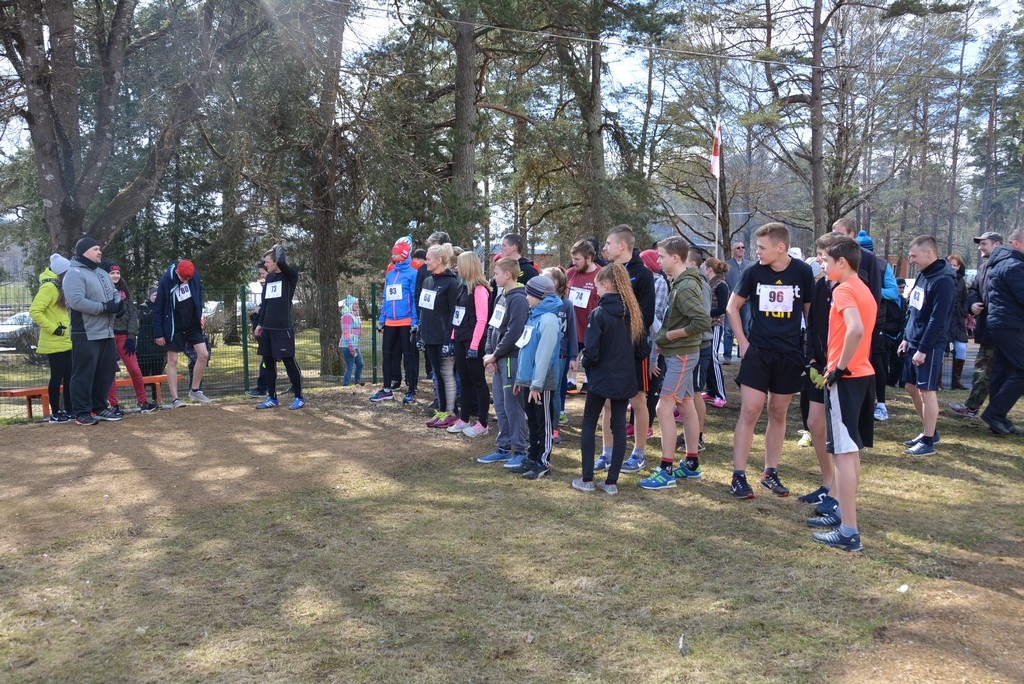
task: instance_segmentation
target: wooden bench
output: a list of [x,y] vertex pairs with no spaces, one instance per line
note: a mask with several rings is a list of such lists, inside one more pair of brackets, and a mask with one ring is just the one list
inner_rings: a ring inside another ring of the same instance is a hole
[[[0,397],[14,398],[25,397],[27,411],[29,420],[33,418],[33,399],[38,398],[43,410],[43,417],[47,418],[50,414],[50,407],[48,399],[48,389],[45,385],[41,387],[24,388],[0,389]],[[162,406],[162,384],[167,381],[167,374],[156,375],[143,377],[144,384],[151,392],[154,404]],[[132,386],[132,379],[128,377],[116,378],[115,383],[117,387]],[[178,379],[182,380],[183,376],[178,373]]]

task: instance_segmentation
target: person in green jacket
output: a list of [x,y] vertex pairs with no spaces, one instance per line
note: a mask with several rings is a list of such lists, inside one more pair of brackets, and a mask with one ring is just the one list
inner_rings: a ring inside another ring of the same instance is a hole
[[[698,363],[703,333],[711,331],[711,318],[703,296],[704,282],[697,265],[701,260],[701,253],[680,237],[673,236],[658,243],[658,259],[662,270],[671,280],[669,303],[662,327],[656,335],[655,342],[666,362],[666,370],[656,411],[661,431],[662,457],[660,467],[649,477],[637,482],[640,487],[646,489],[662,489],[675,487],[677,478],[699,478],[702,474],[698,459],[699,419],[694,402],[693,370]],[[676,430],[674,411],[678,405],[683,424],[686,456],[678,468],[674,468],[674,451],[676,443]]]
[[[37,353],[46,356],[50,369],[48,392],[50,407],[49,423],[66,423],[72,420],[70,385],[72,362],[72,345],[69,333],[70,322],[68,310],[62,287],[63,278],[70,266],[70,260],[55,252],[50,257],[50,266],[39,275],[40,286],[29,309],[30,316],[40,329]],[[62,411],[60,401],[63,386],[64,407]]]

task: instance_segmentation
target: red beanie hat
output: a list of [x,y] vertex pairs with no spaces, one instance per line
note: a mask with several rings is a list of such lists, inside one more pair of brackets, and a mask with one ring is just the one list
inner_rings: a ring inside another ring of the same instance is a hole
[[659,273],[661,270],[658,260],[658,252],[655,250],[649,249],[641,252],[640,257],[642,261],[648,269],[654,273]]
[[191,279],[195,272],[194,264],[190,260],[184,259],[178,262],[176,269],[178,275],[181,280],[184,281]]
[[392,254],[395,255],[400,256],[402,261],[407,260],[411,253],[412,243],[411,235],[401,238],[393,245]]

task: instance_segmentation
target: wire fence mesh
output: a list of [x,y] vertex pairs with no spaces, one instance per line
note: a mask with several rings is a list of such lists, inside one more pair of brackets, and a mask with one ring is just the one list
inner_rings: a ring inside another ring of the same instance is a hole
[[[236,394],[256,388],[261,360],[248,316],[259,307],[260,289],[252,284],[220,290],[204,289],[204,330],[210,342],[210,361],[202,383],[204,391],[212,397],[222,394]],[[46,356],[36,353],[40,330],[28,314],[34,294],[27,282],[15,282],[0,286],[0,390],[46,386],[49,379],[49,366]],[[296,337],[296,361],[302,371],[304,388],[339,386],[343,382],[344,360],[338,374],[321,373],[320,327],[308,322],[316,318],[302,302],[295,302],[293,314]],[[363,316],[359,348],[364,361],[361,380],[365,383],[377,383],[380,377],[380,339],[374,328],[377,288],[372,286],[367,293],[352,292],[362,303],[361,310],[372,314]],[[0,418],[14,418],[27,416],[24,398],[0,398]],[[149,356],[142,352],[138,359],[145,376],[164,373],[165,354]],[[135,400],[132,387],[119,387],[118,394],[127,406],[134,406]],[[288,388],[288,382],[282,364],[278,364],[278,391]],[[186,378],[180,383],[183,389],[188,377],[185,359],[180,358],[177,372]],[[118,378],[127,377],[123,364],[119,364]]]

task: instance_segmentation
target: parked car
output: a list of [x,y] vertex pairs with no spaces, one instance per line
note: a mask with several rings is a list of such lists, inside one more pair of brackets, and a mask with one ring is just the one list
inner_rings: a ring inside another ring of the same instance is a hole
[[0,325],[0,347],[16,347],[15,342],[26,334],[31,334],[36,340],[38,336],[38,329],[31,317],[28,311],[18,313],[4,320]]

